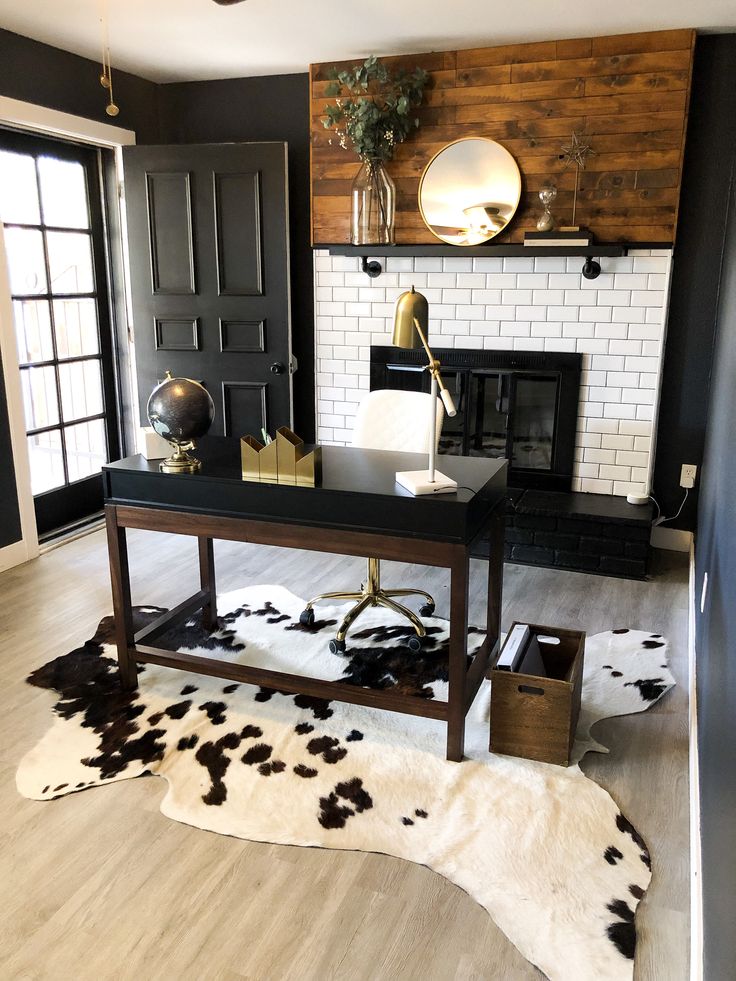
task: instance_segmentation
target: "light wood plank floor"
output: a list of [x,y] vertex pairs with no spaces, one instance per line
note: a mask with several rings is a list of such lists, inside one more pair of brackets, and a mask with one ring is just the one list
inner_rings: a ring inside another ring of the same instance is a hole
[[[104,535],[99,530],[0,577],[0,978],[35,981],[302,981],[362,979],[444,981],[451,979],[533,979],[541,977],[466,894],[428,869],[385,856],[251,843],[204,832],[165,819],[157,810],[166,785],[153,777],[120,783],[46,803],[23,800],[14,789],[14,766],[49,725],[50,696],[23,683],[30,669],[84,641],[111,607]],[[504,629],[515,618],[597,631],[622,624],[667,635],[678,688],[647,713],[600,723],[595,735],[612,748],[609,756],[587,756],[584,771],[608,789],[646,839],[653,855],[654,879],[637,918],[641,939],[636,967],[637,979],[686,979],[688,958],[687,571],[684,556],[659,552],[657,578],[645,584],[557,571],[505,566]],[[217,542],[219,590],[275,581],[302,595],[361,583],[363,560]],[[195,545],[191,540],[136,532],[130,534],[134,601],[172,605],[196,587]],[[437,614],[448,615],[448,583],[444,572],[384,563],[384,578],[427,583],[437,599]],[[482,623],[481,567],[477,564],[470,618]]]

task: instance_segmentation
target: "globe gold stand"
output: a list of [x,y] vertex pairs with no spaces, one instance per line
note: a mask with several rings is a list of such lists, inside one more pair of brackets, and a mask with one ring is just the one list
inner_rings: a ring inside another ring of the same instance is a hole
[[158,465],[161,472],[170,473],[197,473],[201,468],[201,462],[196,458],[191,456],[188,451],[194,449],[194,444],[191,440],[180,444],[172,444],[176,450],[172,455]]

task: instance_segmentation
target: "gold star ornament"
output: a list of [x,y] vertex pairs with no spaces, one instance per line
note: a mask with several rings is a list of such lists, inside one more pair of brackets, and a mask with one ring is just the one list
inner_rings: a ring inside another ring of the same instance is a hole
[[584,169],[587,157],[595,152],[589,144],[586,137],[582,134],[573,131],[569,144],[561,146],[562,153],[562,157],[565,161],[565,169],[574,163],[579,169]]

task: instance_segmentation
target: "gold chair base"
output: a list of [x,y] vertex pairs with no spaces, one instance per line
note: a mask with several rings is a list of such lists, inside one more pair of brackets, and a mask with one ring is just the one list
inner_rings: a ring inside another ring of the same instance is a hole
[[380,560],[369,557],[367,578],[360,591],[346,592],[339,591],[320,594],[308,602],[302,615],[308,618],[315,604],[324,600],[354,600],[357,604],[350,609],[343,619],[337,631],[335,640],[339,649],[344,645],[346,634],[353,623],[366,609],[376,606],[383,606],[404,617],[413,625],[417,638],[421,639],[426,636],[426,630],[419,616],[412,610],[400,603],[396,602],[394,598],[415,595],[424,597],[427,605],[434,609],[434,598],[424,590],[411,588],[391,589],[385,590],[380,587]]

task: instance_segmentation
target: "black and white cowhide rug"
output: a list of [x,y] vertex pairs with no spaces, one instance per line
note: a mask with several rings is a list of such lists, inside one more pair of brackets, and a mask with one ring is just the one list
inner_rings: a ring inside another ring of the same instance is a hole
[[[166,778],[168,786],[161,808],[165,815],[196,827],[257,841],[380,852],[423,864],[457,884],[485,908],[518,949],[551,979],[631,979],[633,971],[636,908],[651,879],[650,860],[644,841],[606,791],[584,775],[577,764],[564,768],[488,753],[489,683],[483,685],[468,720],[466,761],[459,764],[444,760],[445,726],[429,720],[247,686],[149,665],[141,673],[139,691],[124,694],[118,684],[110,618],[105,618],[91,641],[31,673],[29,683],[57,692],[52,727],[19,765],[16,786],[25,797],[43,800],[151,772]],[[279,586],[258,586],[220,596],[222,629],[210,636],[193,623],[164,635],[160,646],[380,688],[392,687],[426,698],[447,696],[447,622],[436,618],[428,623],[429,642],[419,655],[410,654],[404,644],[409,628],[387,611],[370,611],[358,623],[346,655],[331,655],[327,648],[341,610],[322,607],[313,629],[298,623],[305,602]],[[662,637],[635,630],[615,630],[587,638],[582,708],[574,761],[590,749],[607,751],[590,737],[590,728],[598,719],[644,711],[673,685]],[[163,611],[145,606],[136,610],[137,629]],[[470,646],[477,648],[483,634],[473,629]]]

